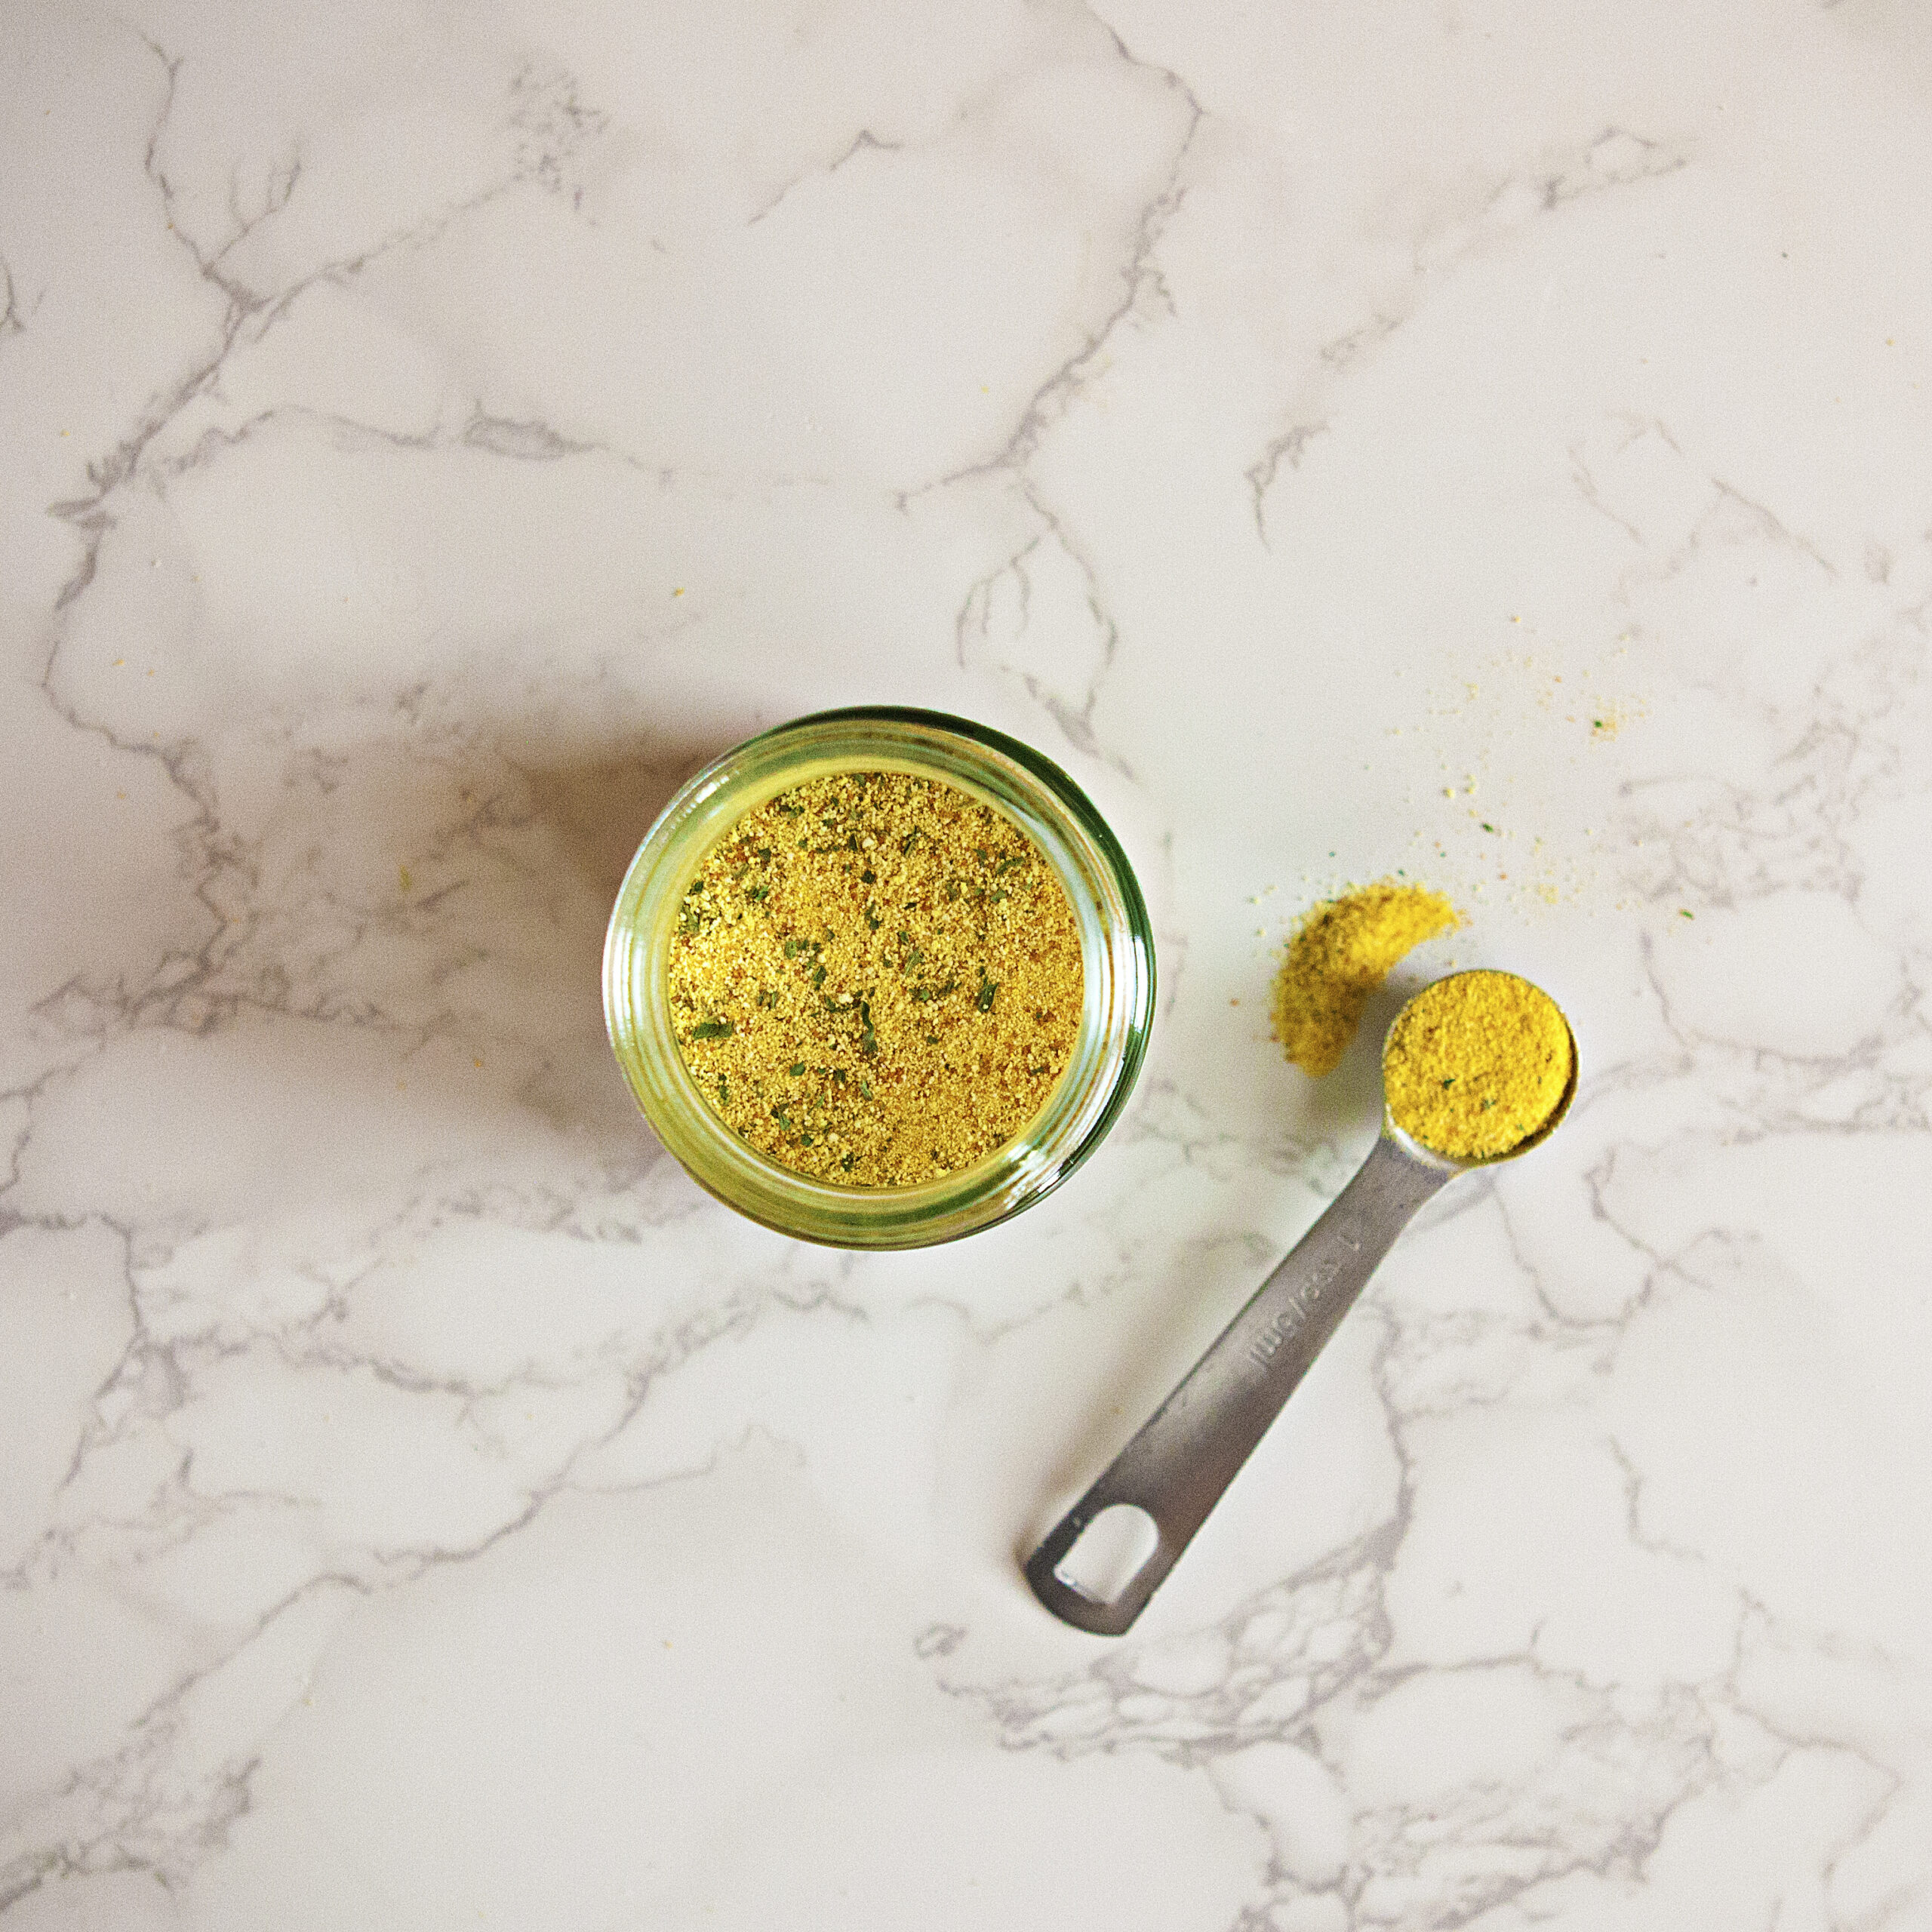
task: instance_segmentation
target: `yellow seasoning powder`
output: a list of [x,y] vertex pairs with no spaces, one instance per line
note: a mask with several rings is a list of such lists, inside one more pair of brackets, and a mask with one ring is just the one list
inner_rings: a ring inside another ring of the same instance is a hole
[[684,899],[666,977],[672,1020],[682,1058],[713,1112],[757,1152],[798,1173],[837,1185],[872,1188],[915,1185],[971,1164],[1020,1134],[1044,1106],[1070,1057],[1082,1011],[1083,973],[1078,924],[1057,872],[1019,826],[991,806],[944,783],[897,771],[853,771],[805,781],[744,814],[709,851]]
[[1403,956],[1417,944],[1460,924],[1459,915],[1445,897],[1417,886],[1386,882],[1362,888],[1315,908],[1292,936],[1273,990],[1273,1031],[1289,1060],[1314,1076],[1326,1075],[1339,1063],[1359,1023],[1368,999]]
[[1508,1153],[1544,1128],[1561,1105],[1572,1077],[1575,1054],[1569,1029],[1557,1002],[1528,981],[1504,971],[1481,971],[1456,974],[1427,986],[1403,1009],[1386,1044],[1383,1063],[1386,1103],[1395,1123],[1426,1147],[1455,1159],[1481,1159]]

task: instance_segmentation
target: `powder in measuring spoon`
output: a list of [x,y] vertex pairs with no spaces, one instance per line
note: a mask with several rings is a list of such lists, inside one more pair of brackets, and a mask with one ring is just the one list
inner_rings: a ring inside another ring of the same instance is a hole
[[1427,1148],[1456,1159],[1481,1159],[1508,1153],[1544,1128],[1561,1106],[1572,1076],[1575,1053],[1568,1026],[1557,1003],[1534,984],[1509,973],[1478,970],[1454,974],[1426,987],[1405,1007],[1391,1032],[1383,1054],[1385,1097],[1395,1122]]
[[835,1184],[872,1188],[915,1185],[968,1166],[1014,1137],[1042,1110],[1068,1063],[1081,1018],[1083,974],[1078,924],[1057,872],[1017,823],[958,788],[909,773],[857,771],[804,781],[744,814],[711,849],[685,895],[666,975],[672,1020],[681,1055],[712,1111],[752,1148],[790,1170]]

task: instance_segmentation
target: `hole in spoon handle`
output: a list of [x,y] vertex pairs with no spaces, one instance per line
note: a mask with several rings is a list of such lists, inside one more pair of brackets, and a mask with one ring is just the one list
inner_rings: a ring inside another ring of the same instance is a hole
[[[1094,1635],[1121,1635],[1131,1625],[1180,1552],[1164,1548],[1152,1516],[1133,1505],[1112,1503],[1095,1510],[1084,1500],[1048,1534],[1024,1567],[1028,1582],[1042,1604],[1066,1623]],[[1151,1531],[1152,1546],[1124,1576],[1112,1580],[1111,1586],[1084,1587],[1078,1577],[1063,1573],[1063,1567],[1089,1537],[1100,1518],[1125,1510],[1141,1518]]]
[[[1405,1224],[1455,1171],[1421,1160],[1386,1137],[1380,1140],[1361,1169],[1090,1489],[1045,1538],[1024,1566],[1028,1583],[1045,1607],[1073,1626],[1100,1635],[1120,1635],[1131,1626],[1254,1449]],[[1151,1520],[1153,1540],[1136,1568],[1106,1594],[1082,1586],[1078,1571],[1067,1566],[1077,1544],[1101,1517],[1124,1505]]]

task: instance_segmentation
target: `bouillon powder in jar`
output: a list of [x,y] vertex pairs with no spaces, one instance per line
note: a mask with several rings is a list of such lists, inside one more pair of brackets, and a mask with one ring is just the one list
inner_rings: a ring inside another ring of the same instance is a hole
[[711,1109],[750,1147],[793,1171],[837,1185],[875,1189],[912,1186],[970,1165],[1020,1133],[1045,1106],[1068,1062],[1080,1023],[1084,982],[1078,928],[1058,875],[1023,829],[994,808],[943,782],[898,771],[853,771],[807,780],[745,812],[712,847],[685,894],[668,964],[666,989],[678,1051]]

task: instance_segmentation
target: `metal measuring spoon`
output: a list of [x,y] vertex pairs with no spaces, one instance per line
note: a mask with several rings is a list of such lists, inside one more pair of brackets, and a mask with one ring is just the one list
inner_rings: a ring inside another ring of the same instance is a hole
[[[1025,1566],[1026,1578],[1042,1604],[1067,1623],[1094,1634],[1117,1636],[1131,1626],[1247,1460],[1403,1229],[1425,1203],[1457,1174],[1515,1158],[1549,1137],[1565,1113],[1577,1088],[1577,1053],[1571,1035],[1569,1080],[1549,1116],[1532,1134],[1502,1153],[1474,1159],[1455,1159],[1429,1149],[1401,1129],[1386,1107],[1381,1134],[1364,1164],[1119,1455],[1039,1545]],[[1152,1524],[1153,1547],[1116,1588],[1101,1596],[1061,1576],[1060,1566],[1097,1518],[1123,1504],[1143,1512]]]

